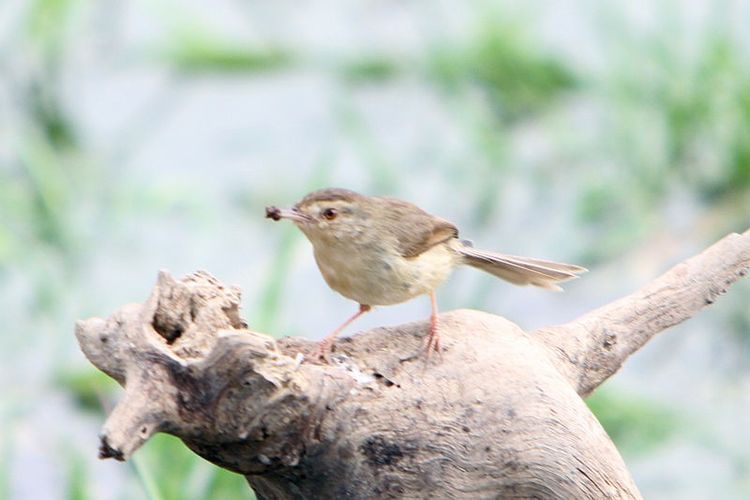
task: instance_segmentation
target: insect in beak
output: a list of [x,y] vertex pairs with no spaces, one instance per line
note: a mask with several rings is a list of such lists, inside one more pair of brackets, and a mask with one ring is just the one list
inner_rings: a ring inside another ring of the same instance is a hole
[[294,222],[307,223],[314,221],[312,217],[294,208],[290,209],[281,209],[274,206],[266,207],[266,217],[276,221],[283,219],[288,219]]

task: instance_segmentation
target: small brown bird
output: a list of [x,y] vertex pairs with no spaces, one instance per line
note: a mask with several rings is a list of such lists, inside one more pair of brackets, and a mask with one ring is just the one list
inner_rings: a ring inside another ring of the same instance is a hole
[[432,304],[431,325],[426,342],[427,356],[433,350],[440,351],[435,290],[449,275],[456,266],[466,264],[480,269],[517,285],[532,285],[553,290],[562,289],[556,284],[576,277],[587,269],[579,266],[478,250],[459,238],[457,228],[449,222],[426,212],[413,204],[393,198],[367,196],[342,188],[327,188],[310,193],[290,209],[266,207],[266,217],[277,221],[283,218],[293,221],[312,243],[316,262],[327,284],[334,290],[360,304],[359,311],[321,341],[318,355],[326,359],[336,335],[373,306],[397,304],[428,293]]

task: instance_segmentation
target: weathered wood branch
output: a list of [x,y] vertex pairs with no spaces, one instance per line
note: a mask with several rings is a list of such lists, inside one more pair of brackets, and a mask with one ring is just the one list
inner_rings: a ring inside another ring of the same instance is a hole
[[685,320],[713,300],[750,267],[750,231],[729,237],[678,266],[635,293],[566,324],[528,333],[501,317],[466,309],[440,315],[444,356],[426,363],[421,351],[426,322],[372,330],[338,341],[331,366],[307,363],[317,344],[301,338],[278,339],[248,330],[239,316],[240,294],[201,271],[178,282],[164,272],[146,303],[126,305],[106,320],[95,318],[78,322],[75,335],[89,360],[125,387],[125,395],[106,422],[101,435],[100,456],[125,460],[155,432],[167,432],[181,438],[193,451],[220,466],[244,474],[261,498],[485,498],[508,497],[563,498],[639,498],[638,492],[615,447],[581,399],[619,368],[625,359],[659,331]]
[[706,306],[711,304],[737,280],[745,275],[750,267],[750,229],[742,234],[732,233],[699,254],[675,266],[666,273],[632,294],[590,312],[567,324],[543,328],[535,332],[541,342],[553,351],[558,359],[558,367],[582,396],[586,396],[619,369],[627,358],[656,334],[691,317]]

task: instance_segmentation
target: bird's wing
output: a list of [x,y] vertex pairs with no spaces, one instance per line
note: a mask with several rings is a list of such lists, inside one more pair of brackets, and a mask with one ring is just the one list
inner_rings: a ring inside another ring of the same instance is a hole
[[434,246],[458,236],[458,230],[454,225],[443,219],[430,214],[410,203],[394,199],[389,199],[388,226],[396,240],[399,251],[404,258],[412,258],[421,254]]

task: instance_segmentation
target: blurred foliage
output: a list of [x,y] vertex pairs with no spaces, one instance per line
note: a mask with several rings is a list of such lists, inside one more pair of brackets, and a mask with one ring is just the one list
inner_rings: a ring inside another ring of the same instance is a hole
[[[647,189],[652,202],[658,200],[675,180],[680,180],[698,193],[708,202],[739,192],[747,192],[750,184],[750,64],[740,43],[717,27],[707,35],[694,55],[682,43],[684,33],[658,34],[640,41],[630,40],[621,61],[611,66],[614,75],[610,85],[618,105],[614,131],[619,136],[614,144],[626,147],[617,154],[627,161],[626,167],[642,188]],[[653,129],[647,132],[632,126],[637,116],[647,121]],[[652,150],[655,136],[658,140],[652,161],[646,161],[638,152]],[[631,43],[641,50],[632,50]]]
[[615,391],[605,385],[598,389],[586,399],[586,403],[598,419],[618,448],[623,454],[633,456],[646,453],[664,444],[676,433],[680,430],[681,423],[678,417],[671,409],[652,401],[639,397]]
[[47,58],[47,63],[55,65],[61,58],[66,46],[65,39],[73,28],[73,22],[76,9],[80,8],[85,3],[79,0],[32,0],[28,5],[25,29],[26,35],[30,40],[34,49],[42,52]]
[[15,192],[23,196],[14,200],[15,214],[19,218],[18,227],[32,230],[31,239],[53,248],[64,254],[70,254],[72,233],[66,221],[66,216],[70,214],[69,204],[73,201],[74,189],[61,164],[60,160],[46,142],[38,140],[29,144],[21,151],[20,166],[16,179],[23,186]]
[[678,21],[661,25],[647,36],[618,19],[608,25],[604,35],[611,47],[612,60],[604,68],[604,79],[593,77],[591,84],[601,98],[599,103],[608,116],[599,142],[602,165],[596,174],[582,180],[577,210],[579,219],[595,241],[583,257],[588,264],[610,259],[642,241],[665,223],[663,216],[666,203],[679,193],[688,207],[693,199],[722,221],[708,238],[718,237],[729,230],[741,229],[747,222],[747,214],[750,209],[750,65],[740,41],[720,26],[711,24],[687,43],[686,28]]
[[284,298],[284,292],[290,272],[293,257],[300,241],[296,228],[291,225],[281,228],[281,238],[272,262],[261,286],[261,293],[256,315],[252,319],[253,328],[263,332],[279,332],[278,325],[278,313]]
[[132,460],[137,473],[150,499],[170,500],[229,499],[250,499],[254,498],[243,476],[216,467],[189,451],[179,439],[166,434],[157,434],[149,440]]
[[582,179],[578,196],[576,214],[584,228],[583,232],[595,240],[595,244],[585,245],[579,257],[582,264],[591,266],[607,261],[647,237],[656,221],[652,202],[648,200],[643,187],[636,186],[617,172],[601,172],[599,176],[593,176],[587,179]]
[[57,377],[57,383],[61,387],[72,397],[79,408],[85,411],[104,414],[102,406],[103,401],[111,400],[111,398],[119,388],[119,385],[112,379],[101,371],[92,368],[75,371],[70,371],[64,372]]
[[[11,74],[5,88],[11,95],[13,106],[6,110],[12,126],[6,139],[16,154],[0,169],[0,211],[3,215],[3,223],[0,227],[0,270],[13,264],[29,265],[31,273],[46,274],[47,257],[65,262],[58,269],[64,279],[74,271],[80,248],[75,243],[76,236],[71,215],[82,185],[76,174],[83,174],[85,162],[80,158],[80,142],[74,121],[64,103],[61,84],[61,72],[69,35],[80,3],[72,0],[37,0],[29,3],[19,35],[29,46],[26,57],[33,62],[25,72]],[[41,280],[37,275],[37,299],[34,305],[47,312],[53,309],[54,279]]]
[[18,147],[16,162],[0,173],[0,211],[3,215],[3,223],[0,227],[0,270],[11,268],[24,271],[33,283],[34,294],[28,304],[38,317],[44,314],[52,314],[57,310],[61,285],[72,278],[84,258],[80,238],[79,227],[74,222],[79,201],[83,195],[84,183],[75,174],[84,172],[79,166],[73,167],[72,162],[75,154],[58,152],[48,140],[30,133]]
[[[7,417],[6,415],[2,415],[3,426],[0,430],[0,498],[10,498],[10,453],[12,445],[10,441],[10,426],[5,424]],[[0,401],[0,409],[4,414],[6,410],[3,406],[5,406]]]
[[484,113],[475,111],[469,115],[466,125],[470,139],[479,154],[475,164],[476,178],[481,181],[472,180],[475,200],[472,216],[478,227],[486,227],[493,218],[496,209],[502,198],[497,194],[502,192],[503,185],[508,179],[507,174],[512,167],[508,163],[508,157],[509,149],[506,135],[508,131],[504,130],[504,126],[495,122],[493,118]]
[[387,54],[373,53],[356,56],[342,63],[339,70],[343,78],[350,83],[354,84],[375,83],[379,83],[386,82],[401,74],[403,70],[396,58]]
[[69,449],[66,453],[68,459],[67,463],[68,469],[66,476],[67,482],[67,490],[65,496],[67,500],[87,500],[92,497],[88,492],[87,486],[90,482],[85,462],[77,451]]
[[261,72],[279,69],[289,65],[292,60],[292,54],[279,47],[253,47],[246,43],[234,40],[201,27],[191,26],[179,29],[172,35],[169,48],[164,51],[164,57],[166,61],[177,69],[186,72],[204,72],[208,73],[229,72]]
[[50,74],[38,76],[47,79],[49,83],[43,84],[39,79],[28,82],[28,91],[26,95],[27,106],[31,122],[36,124],[49,145],[55,150],[66,150],[75,148],[79,141],[71,118],[63,107],[62,101],[59,96],[59,88],[49,84]]
[[533,43],[522,35],[520,28],[493,19],[483,21],[476,29],[472,30],[470,39],[453,45],[435,48],[428,65],[433,77],[453,94],[463,85],[472,85],[482,89],[498,116],[510,122],[546,109],[556,99],[576,85],[576,75],[562,61],[535,48]]

